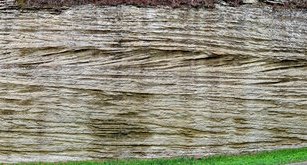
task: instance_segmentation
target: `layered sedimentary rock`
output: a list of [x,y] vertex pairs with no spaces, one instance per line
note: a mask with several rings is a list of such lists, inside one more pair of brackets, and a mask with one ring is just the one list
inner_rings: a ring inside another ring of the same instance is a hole
[[141,158],[202,155],[255,151],[282,148],[307,146],[306,126],[307,110],[307,33],[306,11],[273,11],[269,8],[255,8],[242,6],[237,8],[219,6],[215,9],[194,9],[140,8],[129,6],[108,7],[78,6],[65,11],[31,10],[20,10],[10,9],[0,10],[0,162],[78,160],[112,158]]

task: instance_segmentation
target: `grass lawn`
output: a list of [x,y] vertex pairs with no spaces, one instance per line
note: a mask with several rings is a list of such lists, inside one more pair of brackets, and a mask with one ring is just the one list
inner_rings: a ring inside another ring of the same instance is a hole
[[[235,155],[216,156],[206,157],[200,159],[186,158],[181,158],[159,159],[137,159],[117,160],[95,161],[72,162],[68,162],[56,163],[63,165],[93,165],[97,164],[104,165],[275,165],[286,164],[290,163],[307,161],[307,148],[301,148],[297,149],[287,149],[255,153],[251,154]],[[53,164],[51,163],[34,163],[37,164]]]

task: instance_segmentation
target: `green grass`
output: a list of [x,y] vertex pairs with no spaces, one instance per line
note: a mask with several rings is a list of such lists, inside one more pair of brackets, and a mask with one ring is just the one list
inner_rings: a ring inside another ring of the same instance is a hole
[[[287,149],[271,151],[255,153],[251,154],[235,155],[215,156],[207,157],[201,159],[185,158],[161,159],[139,159],[117,160],[95,161],[72,162],[68,162],[56,163],[62,165],[94,165],[98,164],[103,165],[276,165],[307,161],[307,148],[301,148],[297,149]],[[37,164],[53,164],[51,163],[34,163]]]

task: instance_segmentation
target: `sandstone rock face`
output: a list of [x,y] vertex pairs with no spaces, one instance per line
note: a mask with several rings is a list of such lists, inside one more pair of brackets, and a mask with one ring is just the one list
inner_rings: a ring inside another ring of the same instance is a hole
[[107,7],[95,7],[90,5],[75,7],[62,12],[46,10],[42,11],[5,9],[0,11],[0,162],[86,160],[91,159],[120,158],[142,158],[180,156],[202,156],[210,154],[237,153],[247,151],[256,151],[289,147],[307,146],[306,100],[307,94],[307,21],[307,13],[302,11],[272,11],[268,8],[261,8],[242,6],[237,8],[220,6],[213,10],[199,9],[140,8],[129,6]]

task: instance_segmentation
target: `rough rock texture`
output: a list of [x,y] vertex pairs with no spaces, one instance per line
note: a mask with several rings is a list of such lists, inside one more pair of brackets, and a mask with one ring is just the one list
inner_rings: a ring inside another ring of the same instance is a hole
[[307,13],[302,11],[273,11],[269,8],[231,7],[218,7],[212,10],[204,9],[139,8],[129,6],[107,7],[80,6],[62,12],[43,10],[0,10],[0,162],[35,161],[52,161],[134,157],[138,158],[217,154],[264,150],[270,149],[307,146],[307,54]]
[[253,4],[258,3],[258,0],[243,0],[243,3],[246,4]]

